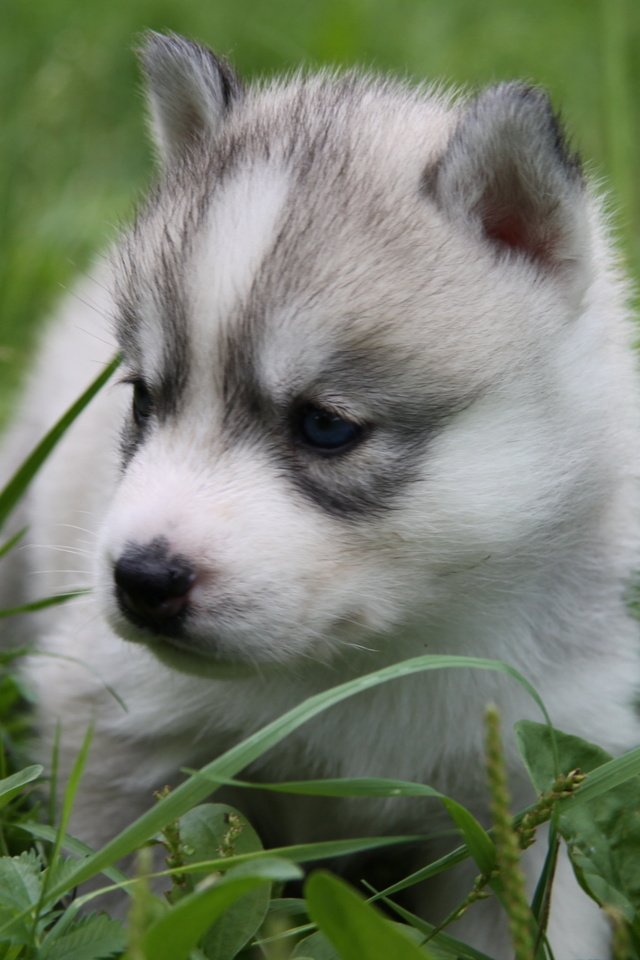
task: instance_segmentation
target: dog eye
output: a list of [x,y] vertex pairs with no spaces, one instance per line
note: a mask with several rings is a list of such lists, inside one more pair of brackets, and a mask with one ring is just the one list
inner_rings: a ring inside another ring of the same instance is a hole
[[142,380],[135,380],[133,384],[134,388],[133,396],[132,409],[134,421],[138,427],[142,427],[153,413],[154,409],[154,403],[150,392],[145,384]]
[[299,436],[303,443],[319,451],[332,452],[339,452],[351,447],[361,438],[363,431],[362,426],[340,416],[332,411],[313,405],[309,405],[301,410],[298,427]]

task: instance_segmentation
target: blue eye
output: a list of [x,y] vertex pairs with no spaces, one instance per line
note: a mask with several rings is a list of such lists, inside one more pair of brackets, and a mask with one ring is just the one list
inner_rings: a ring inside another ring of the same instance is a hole
[[135,422],[138,427],[142,427],[152,414],[154,410],[154,404],[153,399],[148,389],[142,380],[135,380],[133,383],[134,388],[132,408]]
[[320,451],[335,452],[350,446],[361,437],[362,430],[361,426],[330,411],[317,406],[309,405],[302,410],[299,422],[299,434],[304,443]]

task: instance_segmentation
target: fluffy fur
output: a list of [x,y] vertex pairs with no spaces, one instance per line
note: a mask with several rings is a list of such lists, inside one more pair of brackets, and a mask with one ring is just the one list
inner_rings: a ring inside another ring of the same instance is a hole
[[[469,100],[355,73],[295,77],[243,89],[228,66],[182,38],[150,35],[141,51],[162,175],[132,227],[52,324],[2,463],[9,468],[116,350],[121,348],[126,385],[109,386],[67,435],[34,484],[25,503],[31,538],[9,590],[14,603],[18,585],[35,597],[91,582],[94,596],[28,619],[42,649],[80,662],[33,656],[26,672],[37,693],[43,757],[56,721],[63,723],[63,766],[68,770],[90,718],[97,722],[93,757],[71,829],[98,845],[149,805],[154,788],[179,779],[179,767],[197,766],[311,693],[420,652],[501,657],[537,686],[557,726],[618,752],[639,742],[632,701],[640,676],[636,627],[625,606],[625,591],[638,564],[638,394],[625,297],[599,201],[584,180],[542,92],[519,84],[500,84]],[[390,684],[350,700],[305,726],[252,772],[256,778],[379,775],[421,780],[457,797],[485,818],[481,721],[487,701],[498,702],[506,727],[536,711],[513,680],[486,672],[440,671]],[[279,842],[409,829],[443,825],[432,804],[391,801],[306,801],[251,797],[250,813],[268,841]],[[607,926],[562,863],[556,884],[550,938],[559,959],[606,956]],[[490,903],[473,908],[455,930],[500,960],[511,955],[497,911]],[[304,433],[308,410],[355,429],[355,442],[336,451],[319,450]],[[465,892],[445,879],[419,897],[418,908],[433,919]],[[508,742],[514,804],[530,801],[525,774]],[[532,883],[541,857],[535,846],[526,866]],[[128,711],[116,704],[105,685],[116,688]],[[185,584],[165,596],[167,579]]]

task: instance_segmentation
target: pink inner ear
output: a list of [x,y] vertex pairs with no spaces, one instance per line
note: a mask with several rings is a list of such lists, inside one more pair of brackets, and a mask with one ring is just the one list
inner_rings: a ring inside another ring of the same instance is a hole
[[528,219],[524,210],[515,210],[507,213],[485,213],[483,220],[484,231],[488,239],[500,245],[516,251],[520,251],[532,259],[549,264],[553,261],[553,245],[552,238]]

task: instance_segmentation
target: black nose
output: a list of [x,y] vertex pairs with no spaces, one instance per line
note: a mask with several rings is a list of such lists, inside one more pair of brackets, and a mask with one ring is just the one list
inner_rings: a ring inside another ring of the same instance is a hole
[[155,540],[144,546],[131,544],[127,546],[114,567],[114,577],[118,602],[125,615],[137,625],[147,627],[163,633],[173,630],[178,623],[188,604],[190,592],[197,574],[187,560],[180,556],[170,555],[168,543],[163,540]]

